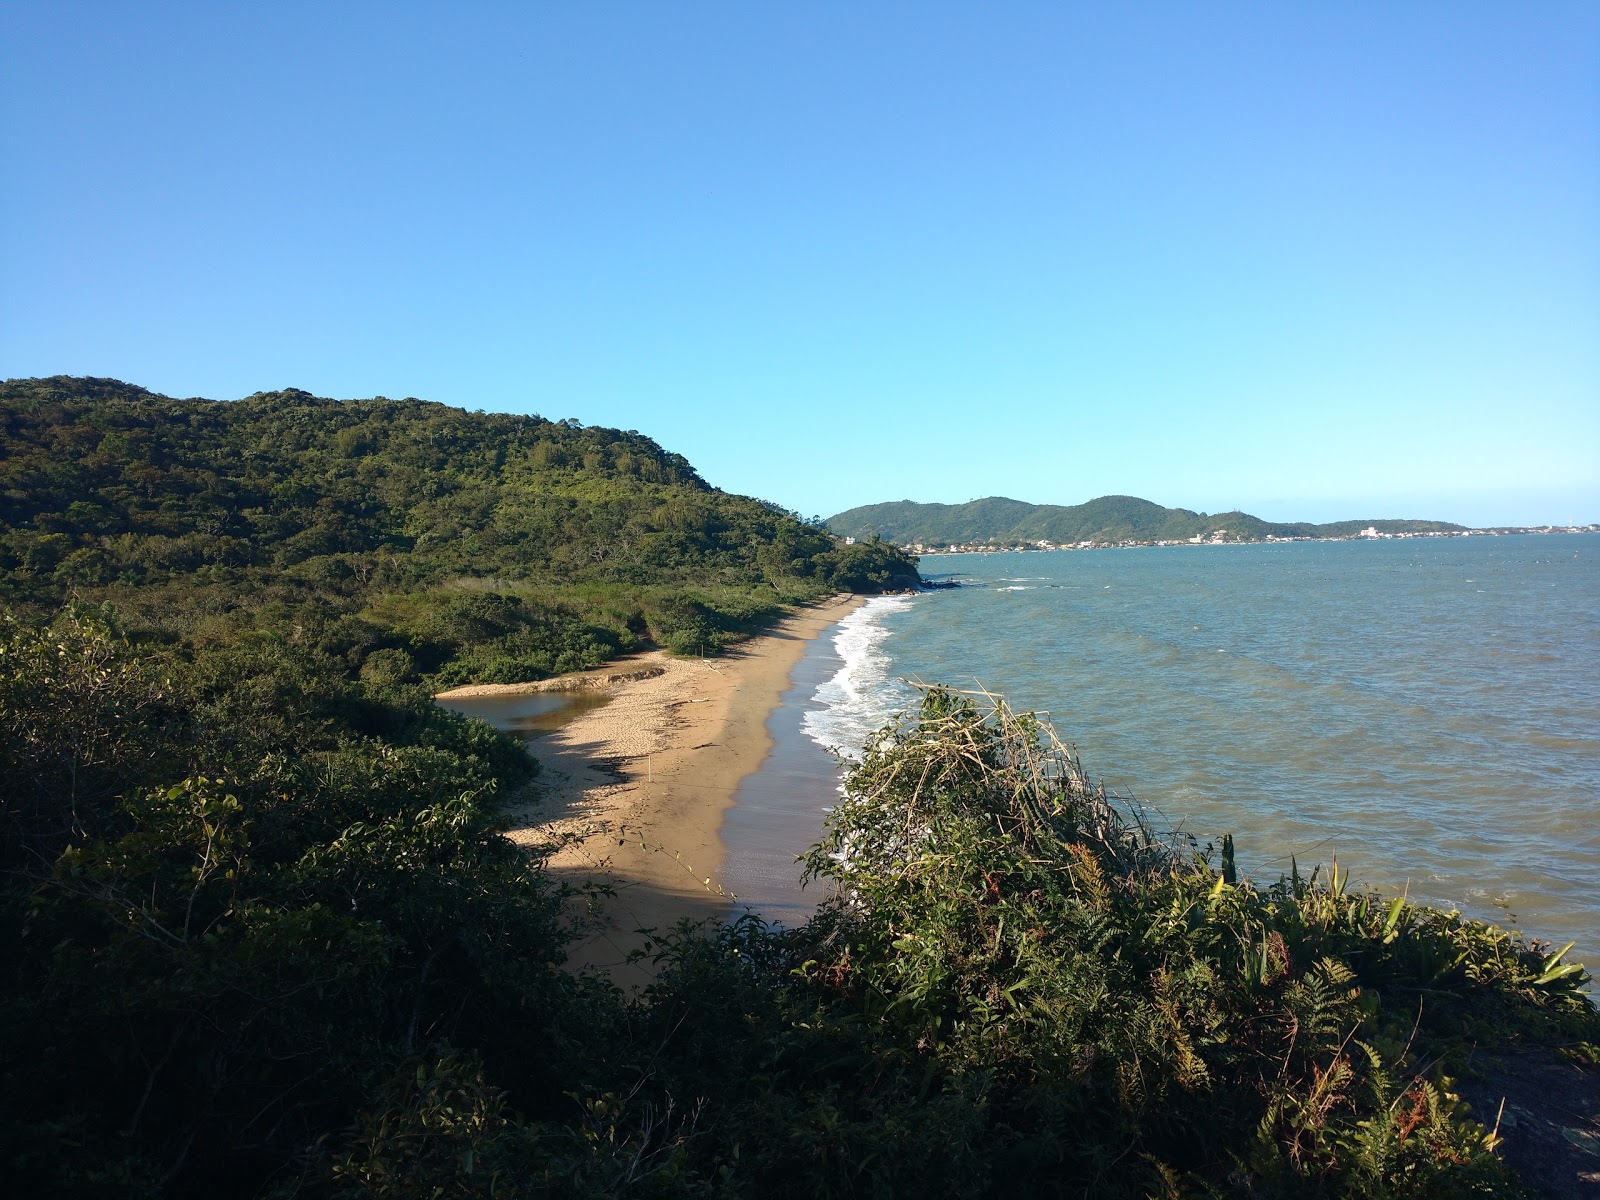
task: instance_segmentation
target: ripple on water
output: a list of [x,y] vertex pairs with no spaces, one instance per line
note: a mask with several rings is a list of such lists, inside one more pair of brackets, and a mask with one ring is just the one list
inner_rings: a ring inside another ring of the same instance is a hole
[[[1092,552],[962,557],[947,565],[979,586],[919,597],[873,600],[846,619],[836,634],[842,668],[818,690],[807,735],[854,753],[872,730],[915,700],[905,677],[962,683],[975,678],[1021,707],[1048,710],[1064,739],[1078,743],[1088,766],[1204,841],[1231,830],[1247,868],[1274,871],[1338,856],[1365,885],[1459,906],[1476,917],[1503,922],[1508,899],[1523,928],[1558,941],[1575,940],[1594,963],[1600,954],[1600,688],[1600,535],[1563,535],[1559,539],[1526,537],[1163,549],[1138,555]],[[1035,585],[995,603],[997,586]]]

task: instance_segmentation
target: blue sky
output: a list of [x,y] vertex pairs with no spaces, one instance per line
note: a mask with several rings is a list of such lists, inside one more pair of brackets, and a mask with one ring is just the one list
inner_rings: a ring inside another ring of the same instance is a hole
[[0,375],[107,374],[172,394],[228,398],[287,385],[341,398],[382,394],[636,428],[691,458],[710,482],[815,514],[892,498],[959,502],[990,493],[1064,504],[1115,491],[1213,512],[1238,506],[1272,519],[1427,515],[1476,523],[1600,520],[1600,5],[1358,2],[1316,4],[628,4],[1,4]]

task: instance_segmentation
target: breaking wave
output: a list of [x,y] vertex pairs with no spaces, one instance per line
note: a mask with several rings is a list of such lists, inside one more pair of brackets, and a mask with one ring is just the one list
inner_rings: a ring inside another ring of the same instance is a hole
[[913,689],[891,675],[891,663],[881,644],[892,634],[881,622],[888,615],[909,610],[916,598],[904,596],[886,596],[874,598],[838,622],[832,644],[843,664],[833,677],[819,685],[811,700],[822,707],[805,712],[800,728],[806,735],[823,746],[851,757],[859,756],[868,737],[915,701]]

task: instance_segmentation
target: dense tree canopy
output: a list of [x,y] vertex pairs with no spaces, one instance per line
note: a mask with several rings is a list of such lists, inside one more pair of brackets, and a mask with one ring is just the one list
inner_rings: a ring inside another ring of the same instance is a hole
[[836,589],[873,590],[916,583],[915,563],[883,543],[844,547],[826,531],[772,504],[711,489],[685,460],[638,433],[531,417],[468,412],[418,400],[332,401],[289,389],[230,402],[173,399],[113,380],[54,378],[0,384],[0,599],[48,612],[70,595],[117,603],[129,632],[164,638],[235,636],[242,629],[269,629],[337,655],[379,677],[506,681],[591,665],[650,638],[680,650],[713,649],[773,619],[785,605]]

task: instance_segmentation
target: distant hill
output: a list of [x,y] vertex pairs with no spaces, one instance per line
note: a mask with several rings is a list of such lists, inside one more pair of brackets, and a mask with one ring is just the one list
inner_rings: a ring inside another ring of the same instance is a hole
[[1465,527],[1439,521],[1369,519],[1324,523],[1272,523],[1239,511],[1210,515],[1180,508],[1167,508],[1135,496],[1104,496],[1076,506],[1037,505],[1003,497],[989,497],[957,505],[901,501],[856,507],[829,518],[826,525],[838,535],[865,538],[875,535],[894,543],[939,545],[994,541],[1008,543],[1045,540],[1055,543],[1185,540],[1224,531],[1231,537],[1254,540],[1276,537],[1335,537],[1353,534],[1369,526],[1385,533],[1459,531]]

